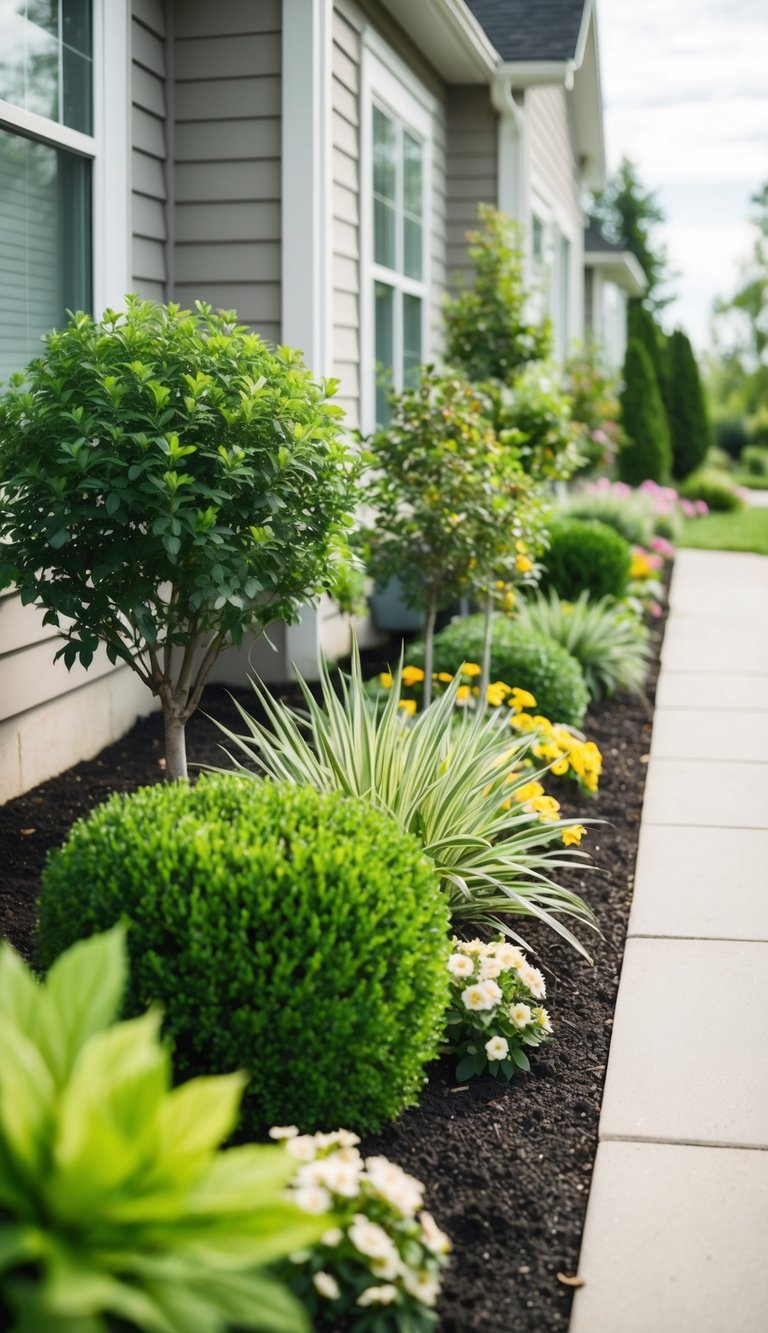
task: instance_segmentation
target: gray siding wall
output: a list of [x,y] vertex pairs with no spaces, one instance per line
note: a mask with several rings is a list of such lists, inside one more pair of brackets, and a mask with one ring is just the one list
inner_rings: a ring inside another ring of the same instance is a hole
[[530,139],[531,181],[548,200],[558,202],[577,225],[581,225],[580,189],[577,156],[566,91],[561,87],[547,87],[527,90],[524,103]]
[[447,269],[450,286],[454,285],[458,273],[468,280],[472,269],[468,263],[466,233],[477,226],[477,205],[485,202],[496,207],[498,199],[497,146],[498,117],[491,104],[488,87],[454,87],[448,89],[447,122],[448,139],[447,156]]
[[132,173],[131,223],[132,239],[132,288],[141,295],[163,301],[167,295],[167,212],[166,168],[167,148],[166,125],[166,45],[165,12],[162,0],[132,0],[131,47],[132,137],[131,169]]
[[363,28],[368,22],[384,38],[413,74],[437,99],[433,122],[433,162],[429,227],[431,258],[430,290],[431,308],[431,356],[440,351],[442,301],[446,285],[446,90],[441,80],[399,28],[373,0],[337,0],[334,6],[332,103],[333,128],[333,372],[341,381],[339,400],[346,410],[351,429],[359,425],[361,375],[373,375],[373,366],[365,364],[360,332],[360,289],[362,260],[360,230],[360,72]]
[[279,340],[281,313],[281,118],[282,0],[221,0],[173,0],[173,182],[173,288],[174,298],[187,305],[197,296],[223,308],[236,308],[240,319],[270,339]]

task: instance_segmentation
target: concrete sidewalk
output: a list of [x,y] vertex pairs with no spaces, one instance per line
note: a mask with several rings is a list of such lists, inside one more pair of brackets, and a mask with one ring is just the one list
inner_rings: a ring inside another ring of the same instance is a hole
[[768,1333],[768,557],[683,550],[676,555],[643,812],[633,906],[618,998],[579,1273],[586,1283],[575,1296],[572,1333]]

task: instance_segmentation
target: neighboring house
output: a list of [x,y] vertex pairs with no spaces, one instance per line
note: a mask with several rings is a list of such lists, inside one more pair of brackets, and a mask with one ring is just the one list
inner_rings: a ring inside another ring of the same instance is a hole
[[[66,308],[117,306],[126,290],[189,304],[198,297],[230,309],[269,338],[300,346],[317,375],[336,374],[350,428],[372,429],[380,409],[375,364],[384,364],[398,388],[417,364],[441,355],[441,299],[466,263],[465,234],[481,201],[500,207],[525,224],[533,274],[545,289],[560,358],[584,331],[583,192],[603,183],[604,163],[597,35],[592,0],[208,0],[64,0],[47,7],[11,0],[0,8],[0,380],[35,353],[42,331],[63,319]],[[86,674],[52,665],[53,636],[11,592],[0,599],[0,797],[27,788],[118,736],[150,699],[128,668],[111,669],[101,656]],[[311,671],[319,648],[344,650],[349,629],[329,602],[273,635],[277,655],[256,651],[252,662],[267,675],[283,675],[290,660]],[[218,678],[243,680],[244,658],[230,653]]]
[[627,337],[627,303],[630,298],[642,298],[647,288],[647,280],[635,255],[621,246],[609,241],[594,222],[590,221],[585,232],[584,247],[584,293],[585,331],[594,341],[601,354],[606,367],[613,372],[619,371],[624,361]]

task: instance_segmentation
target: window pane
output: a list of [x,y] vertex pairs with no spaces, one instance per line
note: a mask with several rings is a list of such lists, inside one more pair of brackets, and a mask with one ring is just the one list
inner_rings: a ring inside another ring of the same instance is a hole
[[[91,0],[14,0],[0,0],[0,97],[17,106],[87,133],[92,131],[91,90],[92,65],[91,54]],[[58,27],[61,12],[63,34]]]
[[4,296],[0,306],[0,383],[40,352],[40,336],[65,321],[67,309],[91,309],[90,242],[90,164],[79,157],[4,131],[0,131],[0,282]]
[[412,219],[406,215],[404,219],[404,271],[407,276],[418,279],[422,278],[422,258],[423,236],[421,223]]
[[422,360],[422,298],[407,294],[403,295],[403,374],[404,384],[409,385],[415,383],[418,377],[418,369]]
[[420,218],[423,211],[422,167],[423,151],[421,142],[408,132],[404,130],[403,137],[404,183],[404,206],[407,211]]
[[570,315],[570,292],[571,272],[570,241],[561,234],[559,250],[559,267],[560,305],[558,322],[560,335],[560,351],[563,358],[567,355],[569,337]]
[[375,282],[375,340],[376,379],[376,422],[378,426],[386,424],[389,418],[389,406],[387,400],[387,392],[392,386],[392,374],[394,359],[394,290],[386,284]]
[[397,139],[395,124],[378,108],[373,107],[374,177],[374,193],[385,199],[396,201],[396,173]]
[[85,133],[90,133],[93,121],[91,99],[91,63],[90,59],[65,46],[62,50],[63,82],[63,124]]
[[374,258],[376,263],[392,269],[396,268],[396,212],[394,206],[374,196]]
[[543,260],[543,225],[541,220],[534,214],[532,221],[532,252],[534,260],[539,261]]

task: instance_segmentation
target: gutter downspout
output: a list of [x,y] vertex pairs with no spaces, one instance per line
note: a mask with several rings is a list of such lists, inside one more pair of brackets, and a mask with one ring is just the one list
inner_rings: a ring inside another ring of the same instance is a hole
[[497,207],[523,226],[528,225],[528,149],[525,114],[523,109],[514,99],[512,83],[513,75],[505,73],[502,69],[496,72],[491,87],[491,101],[499,116],[497,140]]

